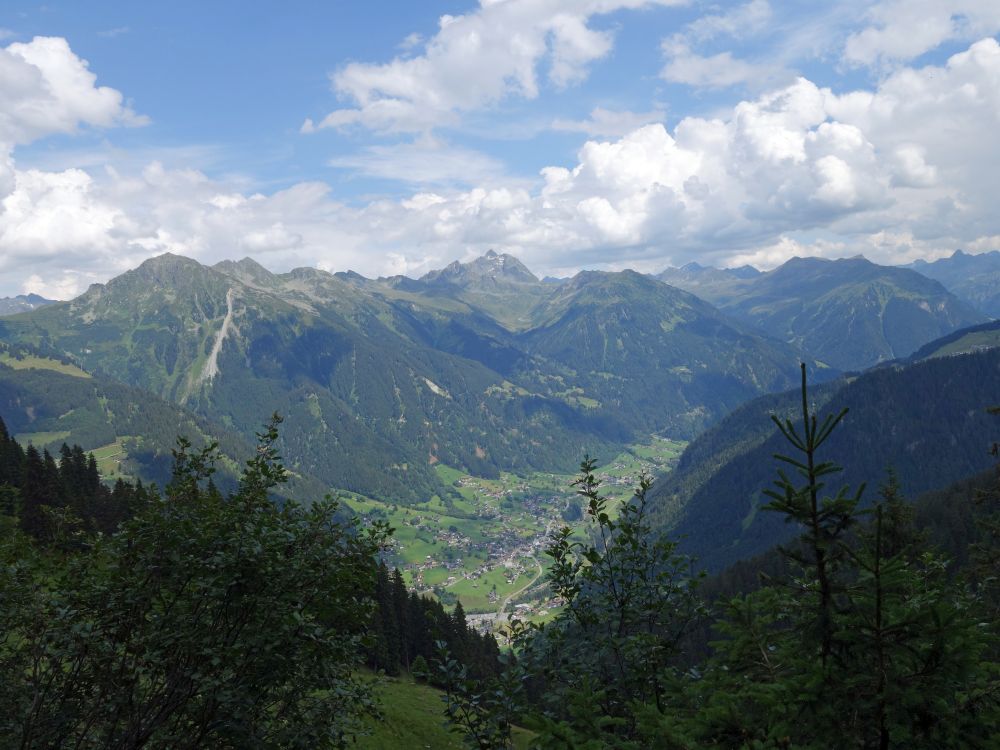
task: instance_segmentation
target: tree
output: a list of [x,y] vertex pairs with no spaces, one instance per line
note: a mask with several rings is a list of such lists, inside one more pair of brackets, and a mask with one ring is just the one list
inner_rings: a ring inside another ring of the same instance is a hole
[[702,747],[889,748],[949,748],[984,747],[997,730],[997,706],[988,666],[979,664],[989,635],[982,629],[973,598],[948,578],[946,562],[922,548],[923,540],[915,533],[892,473],[866,526],[859,505],[862,490],[826,495],[823,479],[839,471],[839,467],[819,460],[817,451],[846,413],[842,412],[821,422],[809,411],[803,365],[802,394],[803,433],[788,421],[777,423],[786,439],[803,458],[775,457],[793,466],[803,482],[798,486],[781,470],[767,510],[780,513],[804,529],[797,543],[783,550],[791,574],[754,593],[728,602],[727,617],[718,627],[722,637],[703,677],[692,684],[692,742]]
[[[539,736],[539,741],[554,747],[643,747],[649,739],[644,728],[671,714],[678,677],[671,664],[678,645],[701,610],[695,591],[699,576],[692,574],[690,560],[675,553],[675,543],[653,534],[646,516],[646,496],[652,481],[644,474],[632,499],[621,502],[613,519],[595,473],[596,461],[586,456],[574,486],[585,501],[589,538],[580,542],[568,526],[556,532],[547,551],[553,562],[547,579],[553,593],[566,602],[561,612],[547,624],[529,627],[515,621],[510,635],[519,658],[508,664],[497,679],[485,682],[468,679],[466,672],[448,653],[439,658],[438,669],[444,676],[449,717],[464,733],[471,745],[478,747],[506,747],[510,741],[510,726],[517,713]],[[672,747],[665,732],[656,732],[661,747]]]
[[227,498],[205,489],[216,456],[214,446],[193,453],[187,441],[178,440],[173,477],[164,497],[154,497],[112,537],[96,539],[89,551],[73,556],[45,589],[15,601],[14,634],[0,649],[13,647],[20,655],[0,677],[13,701],[3,712],[12,717],[3,731],[21,747],[183,748],[216,747],[343,747],[371,702],[369,685],[356,676],[362,638],[371,614],[375,555],[385,538],[386,528],[378,523],[365,530],[342,520],[331,500],[305,507],[289,500],[278,506],[269,494],[286,476],[275,447],[279,420],[276,416],[261,434],[257,452],[247,463],[237,492]]

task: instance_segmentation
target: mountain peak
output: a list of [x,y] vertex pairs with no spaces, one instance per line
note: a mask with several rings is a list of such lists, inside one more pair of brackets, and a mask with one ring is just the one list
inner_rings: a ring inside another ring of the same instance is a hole
[[456,260],[442,269],[429,272],[420,281],[449,283],[462,286],[477,282],[538,283],[538,278],[514,256],[504,253],[498,253],[491,249],[482,256],[467,263],[462,263]]
[[725,270],[738,278],[745,279],[753,278],[762,274],[762,272],[754,266],[748,264],[737,267],[724,269]]
[[274,280],[274,275],[266,268],[250,257],[245,257],[238,261],[224,260],[214,265],[214,269],[245,283],[254,284],[271,284]]
[[6,315],[30,311],[45,306],[53,304],[58,301],[48,299],[34,293],[30,293],[26,295],[18,295],[14,297],[8,297],[0,298],[0,315]]
[[156,269],[188,266],[192,265],[201,265],[192,259],[185,256],[179,255],[169,252],[165,252],[148,259],[139,265],[135,270],[145,269]]
[[119,279],[124,279],[130,275],[154,283],[175,283],[181,278],[200,271],[207,270],[201,264],[190,258],[167,252],[149,259],[144,262],[135,269],[107,283],[112,284]]
[[704,270],[708,270],[711,268],[703,265],[695,261],[692,261],[680,267],[680,271],[691,272],[696,272]]

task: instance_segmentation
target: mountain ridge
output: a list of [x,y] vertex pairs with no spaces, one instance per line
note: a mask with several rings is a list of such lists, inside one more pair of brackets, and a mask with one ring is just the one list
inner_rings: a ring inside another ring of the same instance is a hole
[[825,362],[841,370],[861,370],[881,362],[908,356],[923,344],[965,326],[985,322],[986,316],[962,301],[941,284],[910,269],[876,265],[860,256],[835,260],[794,257],[769,272],[745,278],[726,272],[702,267],[693,274],[663,272],[678,285],[718,305],[722,311],[770,335],[800,347]]
[[[613,454],[639,435],[660,431],[689,437],[741,401],[766,390],[787,387],[798,355],[792,348],[742,328],[699,299],[633,272],[587,272],[561,284],[545,284],[504,255],[493,254],[449,272],[447,284],[439,276],[405,285],[306,268],[275,275],[248,258],[207,267],[182,256],[163,254],[71,301],[0,321],[0,340],[40,346],[71,358],[88,370],[152,392],[215,420],[250,440],[265,415],[277,410],[287,418],[286,446],[292,468],[344,489],[406,501],[448,492],[432,468],[439,462],[488,477],[502,470],[572,469],[585,453]],[[720,335],[729,336],[734,346],[716,346]]]

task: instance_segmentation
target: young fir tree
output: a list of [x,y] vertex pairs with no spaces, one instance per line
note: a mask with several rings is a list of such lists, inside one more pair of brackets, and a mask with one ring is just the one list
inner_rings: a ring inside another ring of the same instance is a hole
[[947,748],[986,747],[997,730],[996,700],[990,698],[990,667],[980,662],[987,638],[969,595],[948,579],[944,562],[918,546],[923,542],[913,531],[892,476],[867,526],[862,526],[861,492],[828,494],[822,480],[840,470],[834,464],[819,460],[818,450],[845,413],[820,421],[809,411],[803,366],[802,432],[789,422],[777,423],[798,457],[776,456],[794,467],[802,483],[796,484],[782,471],[767,509],[784,515],[803,530],[798,542],[785,550],[794,571],[787,579],[729,603],[728,618],[718,627],[723,637],[704,677],[692,684],[691,742],[703,747],[808,748]]

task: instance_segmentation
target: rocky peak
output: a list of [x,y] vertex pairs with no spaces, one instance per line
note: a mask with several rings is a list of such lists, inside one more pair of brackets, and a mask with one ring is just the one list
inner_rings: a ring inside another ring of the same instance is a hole
[[214,269],[245,283],[252,285],[270,285],[274,283],[276,277],[271,272],[249,256],[237,261],[225,260],[213,265]]
[[538,278],[514,256],[504,253],[498,253],[491,249],[481,257],[467,263],[454,261],[442,269],[429,272],[420,281],[446,283],[461,285],[485,281],[515,283],[538,283]]

